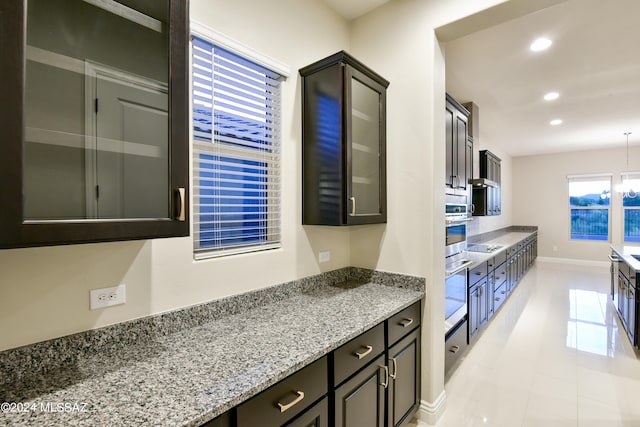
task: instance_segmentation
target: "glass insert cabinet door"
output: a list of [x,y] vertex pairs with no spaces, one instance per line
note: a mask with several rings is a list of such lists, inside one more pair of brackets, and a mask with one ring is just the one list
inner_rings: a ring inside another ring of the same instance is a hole
[[350,101],[351,129],[349,133],[351,140],[347,146],[351,153],[349,190],[351,205],[349,216],[380,215],[382,211],[380,184],[383,171],[381,167],[381,100],[382,94],[380,90],[364,83],[367,79],[353,69],[350,73],[351,82],[350,86],[351,94],[346,98]]
[[0,248],[121,240],[188,235],[187,191],[188,169],[187,95],[188,3],[182,0],[3,0],[0,10],[0,40],[3,60],[0,66],[2,92],[7,94],[0,108],[0,125],[7,130],[0,152],[0,195],[2,199]]

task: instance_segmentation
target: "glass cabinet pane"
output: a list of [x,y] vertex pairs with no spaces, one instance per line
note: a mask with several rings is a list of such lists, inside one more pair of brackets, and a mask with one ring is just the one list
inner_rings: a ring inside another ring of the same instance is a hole
[[122,0],[28,0],[27,7],[24,122],[25,128],[23,184],[24,203],[24,221],[155,218],[170,218],[169,161],[169,72],[168,1]]
[[352,193],[351,197],[352,207],[351,213],[357,215],[377,215],[381,212],[380,189],[380,112],[379,108],[380,102],[380,93],[352,77],[351,84],[351,113],[352,133],[351,138],[352,162],[351,185]]

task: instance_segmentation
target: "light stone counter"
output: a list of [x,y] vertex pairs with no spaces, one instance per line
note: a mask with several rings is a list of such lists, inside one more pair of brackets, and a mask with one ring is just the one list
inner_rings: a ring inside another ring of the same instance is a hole
[[[135,339],[123,346],[101,345],[99,351],[84,351],[73,358],[74,362],[66,366],[48,366],[46,370],[23,373],[9,383],[0,381],[0,402],[15,402],[13,406],[5,406],[0,413],[0,425],[131,426],[153,425],[170,426],[197,426],[228,410],[331,351],[399,311],[424,297],[424,289],[396,286],[406,276],[393,275],[392,284],[367,283],[359,286],[340,286],[322,285],[308,286],[280,300],[265,303],[244,311],[151,339]],[[27,363],[28,351],[0,353],[0,375],[10,372],[11,364]],[[45,349],[37,347],[31,351],[46,351],[53,356],[57,344],[63,352],[66,346],[53,341]]]

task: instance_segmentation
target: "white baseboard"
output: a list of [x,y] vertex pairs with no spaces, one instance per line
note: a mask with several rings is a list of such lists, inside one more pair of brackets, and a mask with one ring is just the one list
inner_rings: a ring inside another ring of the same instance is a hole
[[446,407],[446,394],[444,389],[434,402],[428,402],[424,400],[421,400],[420,405],[417,416],[420,420],[434,426],[443,413]]
[[586,260],[565,258],[547,257],[539,257],[535,258],[537,262],[541,262],[563,264],[567,264],[583,266],[600,267],[607,268],[611,265],[609,261],[600,261]]

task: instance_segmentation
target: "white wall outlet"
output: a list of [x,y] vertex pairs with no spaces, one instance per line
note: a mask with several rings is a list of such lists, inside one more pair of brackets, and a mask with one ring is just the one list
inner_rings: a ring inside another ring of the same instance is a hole
[[126,288],[125,284],[113,287],[90,290],[90,308],[91,310],[123,304],[126,302]]
[[330,255],[331,255],[330,251],[322,251],[324,252],[319,252],[319,263],[325,263],[330,261],[331,257]]

